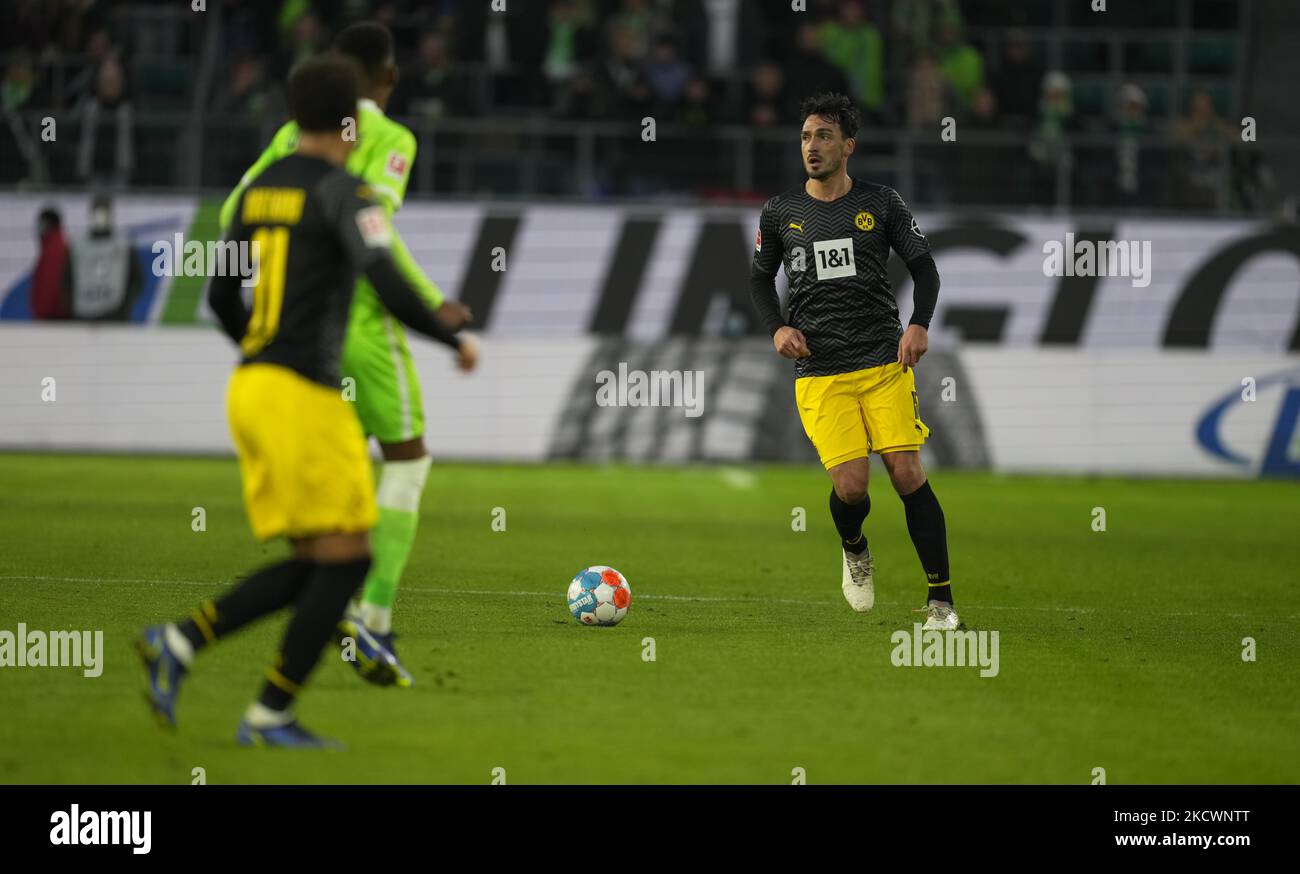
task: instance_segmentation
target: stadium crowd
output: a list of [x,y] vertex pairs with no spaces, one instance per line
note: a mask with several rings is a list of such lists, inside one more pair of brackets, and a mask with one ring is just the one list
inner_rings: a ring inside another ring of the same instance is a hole
[[[541,116],[574,121],[638,120],[646,116],[692,129],[737,124],[761,131],[789,126],[804,95],[827,89],[852,94],[870,127],[932,132],[948,117],[964,129],[1022,134],[1037,186],[1049,192],[1061,162],[1073,159],[1069,139],[1079,131],[1110,135],[1115,143],[1105,151],[1113,196],[1123,202],[1166,200],[1169,206],[1213,206],[1222,182],[1232,130],[1223,118],[1228,97],[1202,89],[1175,96],[1176,105],[1157,117],[1146,90],[1126,81],[1099,105],[1080,105],[1068,73],[1047,67],[1044,46],[1030,37],[1038,4],[989,0],[808,0],[806,12],[791,11],[790,4],[709,0],[510,0],[501,14],[486,0],[223,0],[220,63],[205,88],[193,77],[203,33],[180,25],[176,3],[153,0],[8,0],[0,10],[1,96],[11,151],[30,152],[24,110],[74,110],[80,121],[76,179],[119,187],[137,181],[139,138],[152,135],[131,120],[136,109],[200,110],[210,116],[277,121],[284,113],[283,83],[292,64],[326,49],[333,33],[352,21],[371,16],[390,26],[397,38],[402,79],[388,109],[391,115],[416,122],[456,118]],[[982,158],[931,192],[942,199],[979,193]],[[1118,4],[1107,26],[1147,27],[1159,22],[1144,4]],[[1139,160],[1138,141],[1162,137],[1179,160]],[[0,182],[45,182],[38,161],[6,171]],[[1001,28],[995,40],[967,37]]]

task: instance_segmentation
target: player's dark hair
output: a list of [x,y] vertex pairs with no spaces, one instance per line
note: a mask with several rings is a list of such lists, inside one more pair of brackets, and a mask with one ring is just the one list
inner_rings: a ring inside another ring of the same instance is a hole
[[801,123],[811,116],[817,116],[837,123],[845,139],[855,138],[862,120],[860,114],[850,97],[832,92],[822,92],[807,98],[801,103]]
[[323,132],[340,131],[344,118],[355,118],[359,93],[359,72],[355,63],[341,56],[323,55],[301,62],[291,71],[288,82],[288,102],[291,115],[303,132]]
[[51,206],[47,206],[40,211],[38,215],[38,223],[44,226],[57,229],[62,227],[62,221],[60,212],[55,208]]
[[375,22],[364,21],[352,24],[342,30],[335,39],[333,46],[335,51],[352,59],[358,64],[366,80],[371,82],[375,81],[393,59],[395,50],[393,37],[388,28]]

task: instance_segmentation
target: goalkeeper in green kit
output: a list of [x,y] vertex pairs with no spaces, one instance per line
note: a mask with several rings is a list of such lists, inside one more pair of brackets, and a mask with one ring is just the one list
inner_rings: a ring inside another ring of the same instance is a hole
[[[401,325],[385,310],[371,284],[363,278],[356,284],[341,361],[344,380],[352,379],[356,412],[367,435],[378,439],[384,460],[377,489],[379,520],[372,533],[373,564],[364,584],[361,602],[348,610],[339,631],[357,642],[353,667],[367,680],[382,685],[410,686],[412,677],[397,658],[393,642],[392,613],[397,587],[416,537],[420,499],[432,464],[423,444],[424,422],[418,378]],[[383,110],[397,81],[393,37],[383,25],[365,21],[345,28],[335,40],[334,50],[359,65],[363,84],[356,120],[357,145],[346,165],[347,171],[362,179],[391,216],[401,207],[417,147],[413,132],[387,117]],[[392,236],[392,256],[398,268],[448,328],[458,330],[470,322],[471,314],[461,303],[445,301],[439,289],[424,275],[395,231]],[[296,124],[285,124],[222,207],[220,219],[223,230],[230,225],[242,192],[266,167],[295,151],[299,134]]]

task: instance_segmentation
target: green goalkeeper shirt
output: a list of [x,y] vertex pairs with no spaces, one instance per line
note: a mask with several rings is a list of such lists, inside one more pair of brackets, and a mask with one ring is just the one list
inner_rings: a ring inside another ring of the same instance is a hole
[[[349,173],[364,180],[385,208],[390,219],[402,206],[416,151],[416,138],[408,128],[388,118],[373,100],[363,99],[358,102],[357,146],[349,157],[346,168]],[[281,127],[261,156],[244,175],[236,189],[228,196],[221,210],[220,220],[223,231],[229,227],[244,189],[271,164],[293,153],[298,145],[298,126],[292,120]],[[391,254],[399,271],[434,310],[442,305],[442,292],[422,271],[395,230],[392,236]],[[352,329],[370,327],[382,331],[385,311],[369,281],[361,279],[357,284],[351,315]]]

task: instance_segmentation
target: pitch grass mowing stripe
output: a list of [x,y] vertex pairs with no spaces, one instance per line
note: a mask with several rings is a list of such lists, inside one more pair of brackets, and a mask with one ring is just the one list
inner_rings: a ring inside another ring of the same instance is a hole
[[[205,581],[152,578],[99,578],[44,576],[0,576],[0,581],[63,582],[104,584],[109,583],[175,585],[218,588],[233,582],[229,580]],[[633,603],[639,600],[714,603],[759,603],[805,605],[814,600],[824,603],[839,600],[835,598],[816,598],[792,599],[740,596],[734,598],[633,593]],[[558,594],[545,592],[426,587],[402,585],[399,591],[443,596],[522,597],[555,598]],[[1058,605],[995,605],[974,602],[971,610],[1016,611],[1036,611],[1089,614],[1100,612],[1095,608]],[[1166,616],[1195,617],[1250,618],[1255,614],[1239,613],[1182,611],[1162,613]],[[1104,611],[1143,616],[1151,611],[1120,608],[1108,608]],[[908,602],[889,599],[878,599],[877,603],[890,607],[905,606]],[[1277,617],[1289,620],[1300,619],[1300,613]]]
[[[193,324],[197,321],[202,295],[208,281],[208,277],[181,275],[171,279],[170,293],[161,308],[161,324]],[[199,241],[206,247],[208,242],[220,241],[222,237],[219,220],[220,202],[209,199],[200,201],[193,216],[186,241]]]
[[[286,550],[253,542],[244,519],[237,466],[229,459],[0,455],[0,618],[0,628],[104,629],[105,670],[99,679],[60,669],[0,669],[0,731],[0,782],[189,783],[194,766],[205,767],[209,783],[489,782],[495,766],[508,769],[510,783],[785,782],[798,765],[811,782],[1091,782],[1094,767],[1106,767],[1108,783],[1297,782],[1300,716],[1293,592],[1300,545],[1294,535],[1296,485],[1276,482],[1187,482],[1021,477],[942,471],[934,475],[948,521],[962,616],[972,626],[1001,632],[1000,673],[989,679],[967,669],[913,669],[892,664],[893,632],[909,627],[925,589],[900,506],[881,477],[868,527],[884,600],[867,616],[851,612],[841,599],[838,539],[824,510],[825,474],[813,466],[754,466],[755,488],[735,489],[713,468],[553,465],[437,465],[422,507],[422,527],[398,604],[399,647],[417,685],[403,692],[370,688],[335,657],[323,661],[300,705],[305,724],[349,744],[347,754],[257,755],[236,747],[234,728],[283,632],[284,618],[251,627],[205,655],[183,695],[180,732],[163,737],[149,720],[129,640],[142,625],[175,616]],[[575,623],[564,610],[564,589],[575,570],[599,562],[628,573],[638,600],[621,626],[596,632]],[[493,507],[508,509],[508,531],[492,530]],[[1092,529],[1092,509],[1106,507],[1107,531]],[[642,660],[646,636],[656,640],[657,661]],[[807,531],[791,525],[796,508],[807,510]],[[207,511],[204,531],[192,527],[198,506]]]

